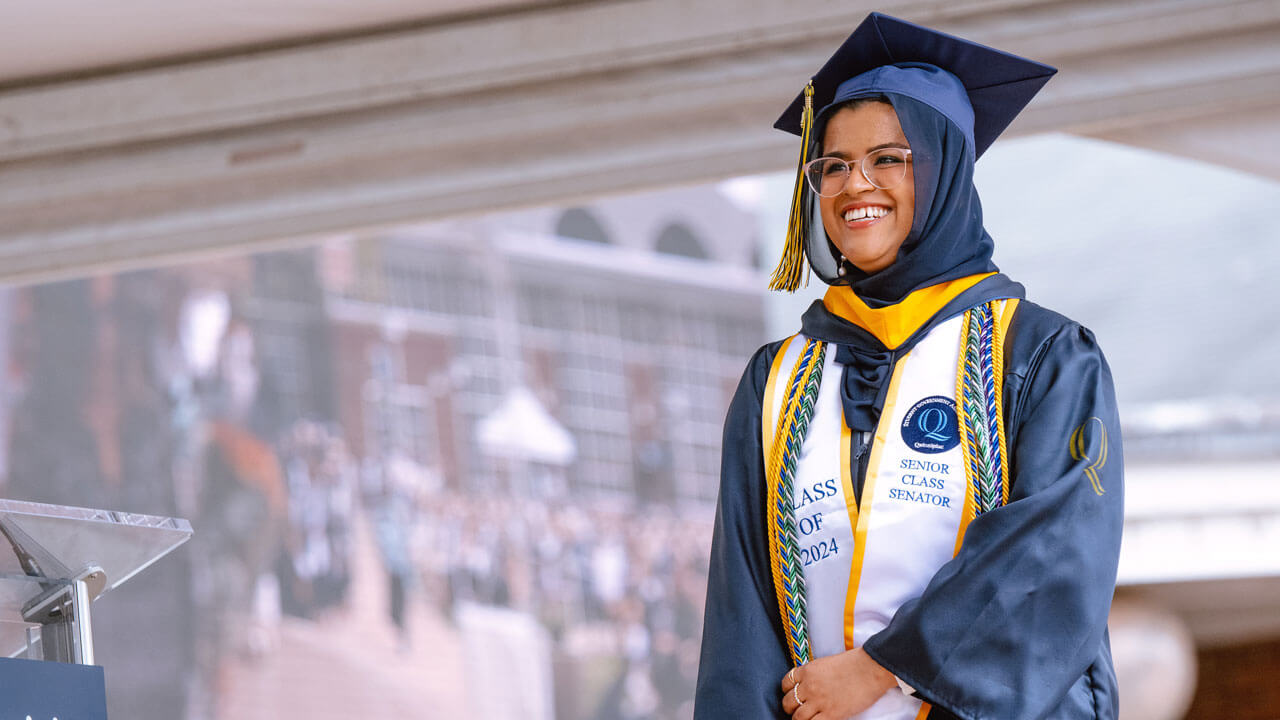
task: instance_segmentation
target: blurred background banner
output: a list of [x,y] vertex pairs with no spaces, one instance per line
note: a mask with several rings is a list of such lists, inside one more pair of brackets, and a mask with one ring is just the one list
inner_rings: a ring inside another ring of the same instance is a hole
[[1039,300],[1094,329],[1115,373],[1127,452],[1127,520],[1112,634],[1126,718],[1280,718],[1280,304],[1273,281],[1280,269],[1280,5],[1270,1],[807,3],[713,0],[405,2],[235,1],[180,9],[149,0],[112,5],[68,0],[0,9],[0,448],[0,479],[5,497],[190,518],[194,540],[97,604],[94,623],[112,716],[142,720],[376,716],[592,719],[690,717],[725,410],[749,357],[763,343],[792,333],[821,286],[785,297],[763,291],[784,234],[796,147],[771,126],[776,112],[865,14],[874,8],[1026,54],[1062,70],[976,170],[999,265]]

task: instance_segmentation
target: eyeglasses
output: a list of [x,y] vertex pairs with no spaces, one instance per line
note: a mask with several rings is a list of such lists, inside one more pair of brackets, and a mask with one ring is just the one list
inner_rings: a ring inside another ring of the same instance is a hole
[[[858,163],[861,172],[869,183],[879,189],[888,189],[900,184],[906,175],[906,169],[911,160],[911,151],[899,148],[885,148],[868,154]],[[837,195],[846,187],[852,171],[850,162],[834,157],[820,157],[805,164],[804,173],[810,188],[821,197],[832,197]]]

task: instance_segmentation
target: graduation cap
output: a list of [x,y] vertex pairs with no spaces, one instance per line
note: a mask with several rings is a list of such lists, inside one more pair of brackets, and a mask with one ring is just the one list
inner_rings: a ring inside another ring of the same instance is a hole
[[802,138],[785,253],[771,279],[770,289],[796,290],[803,270],[803,242],[808,230],[808,213],[804,207],[803,163],[807,160],[815,119],[832,107],[855,97],[891,92],[907,96],[931,106],[960,127],[977,159],[1056,72],[1056,68],[879,13],[871,13],[848,37],[776,121],[774,126]]

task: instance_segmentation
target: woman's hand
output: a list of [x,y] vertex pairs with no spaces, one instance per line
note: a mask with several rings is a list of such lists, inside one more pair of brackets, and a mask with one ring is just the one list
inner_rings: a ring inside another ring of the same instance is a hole
[[840,654],[819,658],[790,671],[782,678],[783,708],[795,720],[806,720],[819,716],[824,720],[845,720],[869,708],[887,691],[897,686],[896,678],[877,663],[859,647]]

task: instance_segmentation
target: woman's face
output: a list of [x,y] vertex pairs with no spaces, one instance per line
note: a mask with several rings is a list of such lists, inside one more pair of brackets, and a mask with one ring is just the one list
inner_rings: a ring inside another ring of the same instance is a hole
[[827,122],[822,142],[823,155],[841,158],[853,166],[848,181],[842,191],[834,197],[819,197],[822,221],[828,236],[844,256],[861,271],[872,274],[890,266],[911,229],[914,215],[914,177],[911,163],[907,162],[906,175],[900,183],[890,189],[880,189],[869,183],[860,170],[861,159],[875,150],[887,147],[910,149],[893,107],[885,102],[873,101],[838,110]]

